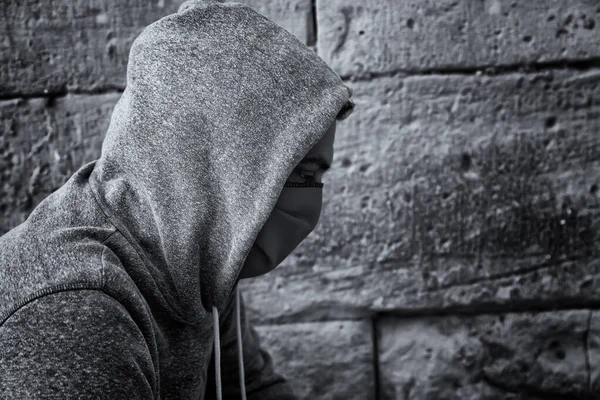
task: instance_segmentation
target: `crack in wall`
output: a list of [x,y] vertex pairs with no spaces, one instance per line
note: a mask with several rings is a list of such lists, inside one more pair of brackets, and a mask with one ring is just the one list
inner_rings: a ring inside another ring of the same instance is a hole
[[[520,73],[524,75],[563,70],[570,70],[584,73],[588,72],[591,74],[580,79],[596,80],[596,75],[600,76],[600,57],[583,60],[565,60],[528,64],[517,64],[502,66],[485,66],[457,68],[435,68],[419,70],[409,69],[397,69],[381,72],[366,72],[358,74],[341,75],[342,80],[351,82],[362,81],[368,81],[380,78],[393,77],[407,77],[457,75],[470,76],[481,74],[487,76],[499,76]],[[0,101],[7,100],[41,98],[56,98],[71,95],[95,95],[113,93],[122,93],[126,87],[110,86],[105,86],[93,89],[82,89],[72,90],[62,89],[54,91],[45,90],[41,92],[6,94],[0,93]],[[316,48],[316,37],[317,29],[315,25],[315,44],[309,45]],[[316,10],[312,12],[316,22]]]
[[600,311],[600,300],[590,301],[573,300],[557,298],[551,302],[549,301],[530,301],[514,302],[510,304],[504,304],[500,303],[496,304],[462,305],[443,308],[399,309],[379,310],[375,311],[379,317],[411,318],[426,317],[472,316],[485,315],[497,315],[527,313],[540,313],[558,311]]
[[83,90],[69,90],[63,89],[55,91],[49,91],[45,90],[42,92],[35,92],[23,94],[18,94],[14,95],[10,94],[0,94],[0,101],[22,100],[35,99],[47,99],[50,103],[54,102],[58,98],[65,97],[69,95],[101,95],[115,93],[123,93],[124,88],[109,86],[95,89]]
[[308,22],[309,22],[307,40],[307,46],[311,47],[317,45],[318,32],[317,13],[317,6],[316,4],[317,0],[311,0],[311,17]]
[[441,285],[433,289],[426,290],[427,292],[432,293],[454,288],[469,286],[483,282],[491,282],[508,278],[521,276],[524,275],[563,265],[564,264],[576,261],[582,262],[589,261],[594,261],[596,257],[586,257],[575,256],[571,257],[567,257],[560,259],[554,259],[550,258],[548,261],[526,267],[516,270],[498,273],[492,275],[472,278],[460,283]]
[[336,44],[331,52],[334,54],[338,53],[343,46],[346,42],[349,32],[349,27],[351,19],[350,13],[352,12],[352,7],[340,7],[340,11],[342,14],[344,19],[344,23],[342,27],[342,31],[338,36]]
[[589,313],[586,330],[584,336],[584,346],[585,358],[587,377],[587,389],[591,394],[592,392],[591,367],[590,363],[589,348],[589,337],[591,329],[591,323],[593,315],[593,310],[590,310]]
[[475,305],[460,305],[443,308],[426,308],[404,309],[399,308],[381,309],[375,309],[357,306],[353,307],[343,304],[330,303],[326,304],[316,304],[293,313],[271,317],[259,317],[260,313],[252,311],[249,316],[253,323],[263,326],[276,325],[291,325],[299,323],[314,323],[340,321],[359,321],[370,318],[408,318],[492,315],[553,312],[564,311],[600,311],[600,300],[590,300],[558,298],[551,301],[522,301],[505,304],[482,303]]
[[373,72],[367,71],[355,74],[341,75],[341,79],[349,81],[366,81],[378,78],[386,77],[409,76],[446,75],[459,75],[470,76],[478,74],[489,76],[498,76],[516,73],[529,74],[534,74],[556,70],[570,70],[580,72],[585,72],[600,68],[600,57],[595,57],[586,59],[571,59],[542,62],[522,63],[510,64],[498,66],[489,64],[485,64],[476,66],[428,68],[424,69],[412,69],[398,68],[387,71]]
[[[573,400],[572,394],[554,394],[527,387],[512,388],[507,385],[495,380],[491,377],[482,369],[481,374],[482,381],[491,387],[503,392],[511,394],[528,396],[532,396],[539,400]],[[577,395],[579,400],[593,400],[592,397],[582,393]]]
[[380,385],[381,380],[380,375],[379,364],[380,366],[379,357],[379,347],[378,343],[377,322],[377,314],[374,314],[371,319],[372,332],[373,356],[373,362],[374,384],[374,400],[381,400]]

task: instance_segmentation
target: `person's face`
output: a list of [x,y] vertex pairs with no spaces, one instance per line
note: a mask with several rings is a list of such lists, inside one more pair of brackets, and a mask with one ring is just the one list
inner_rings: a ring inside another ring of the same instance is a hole
[[[319,142],[311,149],[294,170],[288,179],[271,214],[258,234],[254,244],[246,258],[238,279],[249,278],[265,274],[277,267],[300,243],[316,226],[321,213],[323,188],[310,182],[311,176],[316,183],[321,183],[322,174],[329,168],[333,160],[333,145],[336,127],[334,122]],[[287,185],[287,182],[306,183],[308,185]]]
[[288,180],[290,182],[304,182],[303,176],[306,177],[312,176],[316,183],[317,182],[322,183],[322,176],[329,168],[333,162],[334,144],[336,129],[336,122],[335,120],[321,139],[305,156],[291,174]]

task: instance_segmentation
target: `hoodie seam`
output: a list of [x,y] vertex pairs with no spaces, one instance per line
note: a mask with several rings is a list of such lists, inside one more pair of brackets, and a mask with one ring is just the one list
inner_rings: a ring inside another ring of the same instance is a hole
[[[104,286],[104,263],[101,261],[100,276],[100,285],[98,288],[98,283],[88,281],[69,283],[65,283],[43,288],[34,292],[17,302],[3,314],[0,317],[0,327],[16,312],[27,304],[40,298],[46,295],[71,290],[83,290],[87,289],[94,290],[101,290]],[[116,231],[115,230],[102,240],[101,244],[103,244],[113,236]],[[104,253],[104,248],[101,254],[101,259]]]
[[[104,254],[108,247],[106,246],[102,249],[101,258],[101,279],[102,287],[101,291],[107,295],[111,297],[125,308],[136,325],[142,334],[146,343],[149,353],[151,347],[148,341],[141,328],[131,314],[127,308],[118,298],[120,297],[118,293],[111,288],[106,285],[106,276],[105,271],[106,267],[104,261]],[[159,375],[157,372],[155,375],[155,387],[159,389]],[[103,244],[109,240],[114,234],[118,232],[115,226],[115,231],[108,236],[102,243]],[[144,312],[151,314],[151,310],[145,308]]]
[[[144,258],[136,246],[132,243],[124,232],[119,228],[120,222],[118,219],[105,210],[105,207],[99,199],[100,196],[97,195],[96,190],[92,182],[92,176],[89,177],[88,184],[93,198],[96,203],[101,211],[108,220],[115,230],[111,235],[118,232],[135,252],[144,266],[147,267]],[[166,296],[163,296],[171,311],[174,315],[175,319],[183,323],[190,325],[196,325],[193,322],[186,320],[183,316],[179,314],[169,301]],[[153,280],[155,278],[152,276]]]
[[94,290],[103,291],[103,286],[98,286],[98,284],[87,281],[85,282],[78,282],[66,284],[61,284],[48,287],[36,291],[15,304],[8,311],[4,313],[0,319],[0,329],[6,321],[15,313],[28,304],[47,295],[74,290]]
[[[102,250],[100,258],[101,263],[100,274],[101,274],[100,281],[103,289],[106,285],[106,279],[105,270],[104,255],[107,248],[107,246],[104,246]],[[111,234],[102,241],[101,245],[103,245],[117,232],[116,227],[114,227],[115,229]]]

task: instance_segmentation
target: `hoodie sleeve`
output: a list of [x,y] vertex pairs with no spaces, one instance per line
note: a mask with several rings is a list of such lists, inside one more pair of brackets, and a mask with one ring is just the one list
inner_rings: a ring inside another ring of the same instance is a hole
[[70,290],[45,295],[26,304],[13,313],[0,327],[0,398],[8,400],[27,399],[111,399],[146,400],[155,398],[155,376],[151,357],[144,337],[125,307],[112,297],[98,290]]
[[[243,297],[240,288],[240,318],[242,338],[245,384],[247,400],[299,400],[288,381],[283,375],[276,373],[272,358],[266,349],[261,346],[259,337],[257,332],[247,319]],[[235,289],[225,308],[220,315],[220,333],[222,394],[224,399],[242,399],[239,380],[239,367],[237,343],[235,301]],[[215,382],[215,355],[213,351],[208,371],[206,400],[216,399]]]

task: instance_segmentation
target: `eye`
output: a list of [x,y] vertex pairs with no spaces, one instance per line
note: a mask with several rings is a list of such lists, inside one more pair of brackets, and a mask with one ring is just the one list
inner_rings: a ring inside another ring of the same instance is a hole
[[301,163],[294,169],[292,173],[288,179],[288,182],[307,183],[322,183],[322,177],[327,170],[326,168],[319,167],[313,164],[305,164]]
[[307,180],[314,180],[314,175],[315,173],[311,171],[304,171],[300,172],[302,179]]

